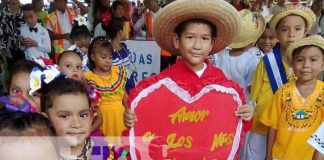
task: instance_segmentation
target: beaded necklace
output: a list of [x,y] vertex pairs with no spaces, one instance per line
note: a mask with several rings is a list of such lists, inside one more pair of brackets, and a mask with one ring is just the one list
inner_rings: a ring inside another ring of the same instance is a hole
[[60,153],[60,160],[87,160],[87,153],[91,148],[91,142],[90,138],[87,138],[84,143],[84,145],[82,151],[79,155],[75,157],[76,156],[72,156],[66,155],[62,153]]

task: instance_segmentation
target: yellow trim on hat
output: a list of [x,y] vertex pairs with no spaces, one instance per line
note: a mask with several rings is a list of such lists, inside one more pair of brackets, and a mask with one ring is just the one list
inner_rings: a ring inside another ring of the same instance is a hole
[[288,5],[283,8],[276,14],[274,15],[270,21],[269,25],[272,32],[275,33],[276,29],[277,26],[281,19],[282,19],[290,15],[296,15],[300,16],[304,18],[307,24],[306,28],[308,32],[315,24],[316,22],[316,16],[312,10],[310,8],[302,6],[303,5]]
[[292,55],[293,51],[300,47],[309,45],[313,45],[323,49],[324,51],[324,39],[320,36],[311,36],[309,37],[308,37],[297,40],[288,46],[288,47],[285,54],[287,55],[289,63],[290,62],[292,62]]
[[245,47],[251,44],[251,43],[255,43],[259,37],[260,37],[264,30],[266,26],[266,23],[264,18],[261,14],[254,12],[249,11],[251,10],[244,9],[239,12],[241,16],[242,22],[243,22],[238,34],[235,39],[228,47],[236,49]]

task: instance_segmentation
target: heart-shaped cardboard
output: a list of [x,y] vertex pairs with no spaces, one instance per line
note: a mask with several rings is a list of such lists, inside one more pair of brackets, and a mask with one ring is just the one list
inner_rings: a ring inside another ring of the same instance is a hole
[[[149,86],[141,91],[133,100],[130,107],[137,113],[138,120],[134,128],[130,129],[130,150],[132,159],[172,159],[176,160],[183,159],[187,160],[190,159],[194,160],[213,159],[223,160],[228,159],[234,159],[239,147],[240,135],[242,128],[242,121],[233,114],[241,104],[239,94],[232,88],[228,88],[217,85],[210,85],[203,88],[197,95],[191,96],[188,91],[183,89],[170,79],[166,78],[161,80],[154,84]],[[131,138],[133,137],[142,137],[140,138]]]

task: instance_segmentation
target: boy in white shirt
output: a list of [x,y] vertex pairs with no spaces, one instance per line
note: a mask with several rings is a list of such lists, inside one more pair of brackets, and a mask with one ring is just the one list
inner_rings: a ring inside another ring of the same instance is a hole
[[27,60],[31,60],[34,58],[44,57],[45,58],[49,58],[48,54],[51,50],[51,44],[49,35],[47,29],[46,29],[39,24],[37,22],[38,18],[36,13],[34,9],[33,8],[32,4],[27,4],[23,6],[23,15],[27,25],[22,26],[20,29],[21,33],[20,42],[22,47],[21,47],[25,54],[25,56]]
[[224,49],[221,53],[213,55],[212,59],[216,59],[214,65],[222,70],[226,76],[239,84],[242,89],[243,87],[247,104],[249,101],[249,96],[250,88],[252,84],[252,78],[257,65],[259,61],[259,59],[250,49],[257,40],[258,37],[263,33],[265,26],[265,21],[261,14],[244,9],[240,11],[241,18],[243,21],[243,26],[240,31],[236,38],[228,47],[232,49]]

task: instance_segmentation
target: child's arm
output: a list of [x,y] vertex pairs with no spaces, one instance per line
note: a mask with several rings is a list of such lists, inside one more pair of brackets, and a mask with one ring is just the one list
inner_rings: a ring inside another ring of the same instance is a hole
[[249,121],[251,120],[253,116],[253,111],[254,113],[252,106],[248,105],[242,105],[244,106],[237,108],[239,109],[235,112],[235,116],[237,116],[241,118],[245,121]]
[[124,96],[122,102],[125,107],[128,108],[128,107],[127,103],[128,95],[125,89],[124,90]]
[[99,129],[103,122],[103,120],[101,112],[99,108],[100,107],[95,106],[94,109],[96,113],[96,116],[94,117],[93,122],[91,128],[91,132],[95,131],[95,130]]
[[55,40],[64,39],[69,40],[69,33],[63,34],[57,34],[50,30],[48,30],[49,35],[51,39],[51,40]]
[[136,123],[137,119],[135,112],[131,110],[127,104],[128,95],[127,94],[126,90],[124,91],[125,93],[123,100],[123,104],[125,108],[124,117],[123,115],[124,125],[129,128],[130,128],[134,127],[135,123]]
[[137,121],[137,117],[134,111],[133,112],[130,108],[126,107],[125,109],[124,116],[123,121],[124,119],[124,125],[129,128],[135,127],[134,126]]
[[319,152],[320,151],[315,151],[313,156],[312,160],[324,160],[324,155]]
[[271,127],[270,126],[268,130],[267,141],[266,156],[266,160],[272,160],[272,150],[276,136],[276,129],[275,129]]
[[253,76],[253,79],[250,93],[251,93],[250,95],[251,101],[255,102],[259,101],[258,100],[259,95],[263,95],[259,93],[261,89],[263,84],[264,68],[263,69],[264,65],[263,60],[261,60],[258,64]]
[[129,128],[135,127],[134,126],[137,121],[137,118],[135,112],[131,110],[127,104],[127,102],[128,96],[126,91],[125,90],[125,95],[123,99],[123,103],[125,107],[124,118],[123,116],[124,124],[125,126]]
[[80,14],[83,15],[87,14],[88,12],[88,8],[82,3],[78,0],[73,0],[73,2],[78,6],[76,7],[80,8]]

